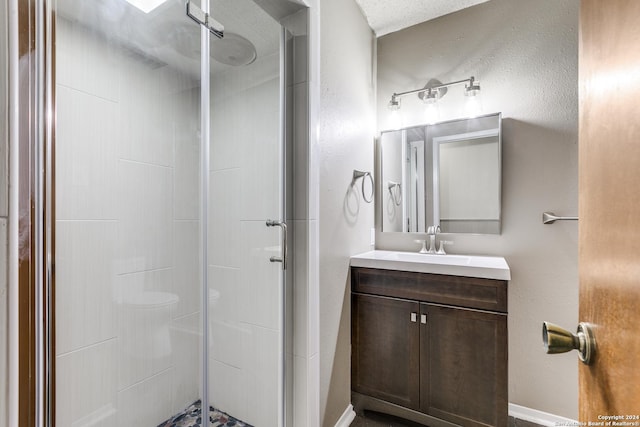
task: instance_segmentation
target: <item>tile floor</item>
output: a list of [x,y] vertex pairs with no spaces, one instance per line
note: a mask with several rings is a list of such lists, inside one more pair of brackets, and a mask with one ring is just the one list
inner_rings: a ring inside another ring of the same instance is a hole
[[369,411],[358,412],[355,419],[350,425],[350,427],[424,427],[425,425],[389,415]]
[[[358,412],[355,419],[350,425],[350,427],[425,427],[426,425],[414,422],[400,418],[370,411]],[[519,419],[509,416],[508,423],[508,427],[543,427],[538,424],[528,421]]]

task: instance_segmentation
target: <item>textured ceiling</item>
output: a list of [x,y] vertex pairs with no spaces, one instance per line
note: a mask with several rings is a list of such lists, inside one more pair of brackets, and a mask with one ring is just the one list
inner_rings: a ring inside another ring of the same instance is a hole
[[355,0],[362,10],[370,26],[375,32],[378,37],[423,22],[484,2],[489,0]]

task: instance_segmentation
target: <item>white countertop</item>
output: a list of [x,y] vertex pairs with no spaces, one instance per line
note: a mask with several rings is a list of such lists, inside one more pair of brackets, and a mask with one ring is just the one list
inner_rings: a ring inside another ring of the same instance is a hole
[[361,267],[403,271],[429,273],[503,280],[511,280],[509,265],[503,257],[498,257],[463,255],[448,255],[424,254],[409,252],[374,250],[351,257],[350,266],[355,267]]

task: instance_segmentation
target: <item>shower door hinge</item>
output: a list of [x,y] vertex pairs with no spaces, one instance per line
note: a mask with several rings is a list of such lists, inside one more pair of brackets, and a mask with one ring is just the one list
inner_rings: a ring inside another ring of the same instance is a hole
[[215,36],[219,38],[224,38],[224,26],[220,23],[214,19],[207,13],[203,12],[197,5],[193,5],[191,1],[186,1],[186,15],[199,24],[204,26]]

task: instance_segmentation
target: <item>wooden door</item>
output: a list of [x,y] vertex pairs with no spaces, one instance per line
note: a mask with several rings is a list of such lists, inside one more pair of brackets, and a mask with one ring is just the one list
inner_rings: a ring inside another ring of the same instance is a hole
[[352,389],[357,392],[414,409],[419,409],[419,335],[418,316],[419,306],[417,302],[385,297],[357,294],[352,295]]
[[599,422],[605,416],[624,416],[616,422],[636,422],[640,420],[623,418],[640,415],[640,0],[583,0],[581,4],[580,37],[579,214],[579,231],[580,321],[592,323],[598,350],[591,366],[581,364],[579,379],[580,386],[579,417],[580,422]]
[[421,411],[433,416],[467,427],[493,426],[506,427],[508,419],[507,362],[507,315],[469,309],[427,304],[421,304],[421,323]]

